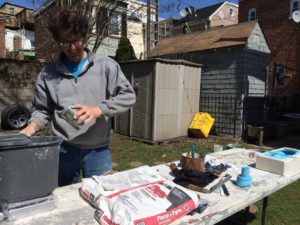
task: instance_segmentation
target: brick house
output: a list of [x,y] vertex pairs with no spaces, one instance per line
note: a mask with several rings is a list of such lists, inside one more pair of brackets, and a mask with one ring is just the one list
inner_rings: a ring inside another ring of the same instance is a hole
[[300,41],[299,24],[293,21],[292,16],[293,11],[300,9],[300,0],[263,0],[265,1],[257,0],[239,0],[239,22],[257,19],[263,31],[271,51],[271,55],[267,67],[268,71],[267,94],[271,96],[285,96],[300,95]]
[[33,10],[20,5],[12,4],[8,2],[4,2],[0,7],[0,18],[1,22],[0,28],[1,32],[0,45],[0,57],[10,57],[17,52],[22,52],[26,56],[30,57],[35,53],[31,50],[34,48],[34,26],[32,14]]
[[31,9],[27,8],[20,5],[12,4],[8,2],[4,2],[0,7],[0,18],[5,20],[5,26],[12,29],[19,29],[20,27],[21,26],[33,30],[33,18],[30,14],[34,11]]

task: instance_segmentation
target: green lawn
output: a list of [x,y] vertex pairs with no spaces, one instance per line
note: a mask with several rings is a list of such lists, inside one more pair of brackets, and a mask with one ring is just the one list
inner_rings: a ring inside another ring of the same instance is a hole
[[[187,139],[169,144],[153,145],[144,143],[139,141],[132,141],[115,134],[113,134],[111,140],[110,149],[111,147],[112,156],[114,164],[114,170],[120,171],[139,166],[144,164],[152,166],[153,165],[179,160],[182,153],[190,150],[193,143],[196,144],[198,151],[203,151],[207,153],[212,152],[213,144],[216,143],[225,145],[233,142],[230,140],[218,139],[216,136],[214,140],[204,139]],[[275,193],[269,196],[269,202],[267,212],[267,225],[300,225],[300,179],[298,181]],[[261,201],[256,204],[258,208],[258,212],[251,216],[249,216],[249,225],[259,225],[261,220],[261,209],[262,203]],[[236,218],[243,218],[243,215],[237,213]],[[224,224],[231,225],[231,222],[223,222],[219,224]]]

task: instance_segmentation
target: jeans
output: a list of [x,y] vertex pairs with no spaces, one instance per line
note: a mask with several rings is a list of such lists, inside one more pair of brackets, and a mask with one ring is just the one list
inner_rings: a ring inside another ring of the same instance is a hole
[[79,181],[80,175],[80,170],[82,167],[83,176],[85,179],[94,175],[101,175],[112,170],[112,162],[111,157],[108,146],[98,148],[94,149],[85,149],[83,150],[63,143],[60,148],[59,167],[59,173],[58,186],[64,186],[80,182]]

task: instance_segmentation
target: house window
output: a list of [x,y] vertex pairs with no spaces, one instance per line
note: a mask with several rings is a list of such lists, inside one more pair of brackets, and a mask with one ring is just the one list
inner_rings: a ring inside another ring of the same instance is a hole
[[234,16],[234,11],[231,7],[229,10],[229,16],[232,17]]
[[103,30],[106,25],[108,21],[108,34],[111,35],[116,35],[121,36],[122,26],[122,14],[118,12],[115,11],[111,12],[108,10],[104,8],[103,8],[99,11],[98,18],[98,23],[96,28],[96,32],[102,32],[102,28]]
[[297,10],[299,10],[299,0],[291,0],[290,3],[290,14],[291,16],[293,12]]
[[11,14],[15,14],[15,9],[12,7],[9,8],[9,13]]
[[114,35],[121,35],[121,22],[122,18],[121,13],[116,12],[114,11],[111,16],[110,21],[109,30],[109,34]]
[[11,19],[10,16],[6,16],[5,19],[7,23],[11,23]]
[[256,18],[256,8],[251,8],[248,12],[248,21],[253,20],[257,19]]
[[280,87],[284,86],[284,82],[285,68],[283,66],[275,64],[274,67],[275,84],[276,87]]

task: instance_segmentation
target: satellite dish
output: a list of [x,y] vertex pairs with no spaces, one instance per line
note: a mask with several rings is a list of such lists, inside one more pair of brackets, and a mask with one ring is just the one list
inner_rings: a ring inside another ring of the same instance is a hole
[[187,15],[187,11],[185,9],[181,9],[180,11],[180,15],[183,17],[185,17]]
[[300,11],[298,10],[297,10],[293,12],[292,17],[293,21],[297,23],[299,23],[300,21]]

